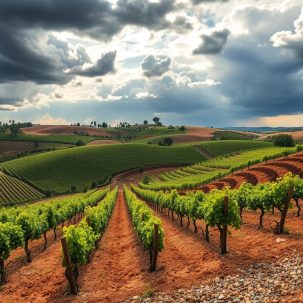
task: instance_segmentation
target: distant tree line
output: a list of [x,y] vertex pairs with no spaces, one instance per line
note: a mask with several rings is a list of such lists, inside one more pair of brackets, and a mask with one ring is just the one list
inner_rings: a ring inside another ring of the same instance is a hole
[[14,136],[15,136],[20,133],[21,133],[21,128],[24,128],[33,126],[32,122],[17,122],[16,124],[15,120],[9,120],[9,122],[1,122],[0,120],[0,132],[4,133],[9,132]]

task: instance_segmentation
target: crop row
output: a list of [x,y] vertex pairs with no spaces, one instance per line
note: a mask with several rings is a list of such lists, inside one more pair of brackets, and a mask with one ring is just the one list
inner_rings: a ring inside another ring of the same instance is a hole
[[5,282],[5,273],[4,262],[9,256],[11,251],[19,247],[24,247],[27,259],[27,262],[31,262],[31,252],[28,245],[30,240],[38,239],[43,235],[45,241],[44,246],[45,250],[47,246],[47,241],[46,234],[49,230],[53,230],[56,237],[56,230],[59,224],[63,224],[66,220],[70,220],[78,214],[82,214],[85,208],[85,207],[95,205],[102,199],[104,198],[108,191],[108,189],[104,189],[102,190],[79,196],[66,198],[52,203],[48,203],[10,208],[0,210],[0,283]]

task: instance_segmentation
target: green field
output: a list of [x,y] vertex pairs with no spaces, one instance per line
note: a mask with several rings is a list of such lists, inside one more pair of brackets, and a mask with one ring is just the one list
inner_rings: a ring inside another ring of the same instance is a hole
[[159,190],[162,189],[168,190],[169,189],[185,189],[197,187],[219,177],[230,173],[231,169],[247,165],[249,161],[261,161],[264,156],[274,156],[286,150],[293,152],[297,150],[295,148],[277,147],[270,146],[270,147],[256,149],[247,151],[239,152],[233,155],[216,157],[216,158],[179,169],[175,171],[168,172],[160,175],[158,179],[154,179],[148,185],[142,184],[141,186],[147,189]]
[[[206,159],[197,148],[195,145],[183,145],[168,147],[162,147],[144,144],[114,144],[116,145],[75,147],[71,149],[61,150],[26,157],[5,162],[0,165],[8,174],[15,176],[25,181],[44,192],[49,191],[56,193],[62,193],[69,192],[72,185],[76,186],[76,190],[80,191],[91,186],[93,182],[102,183],[112,176],[120,172],[134,168],[151,165],[172,164],[187,164],[200,162]],[[230,153],[234,145],[234,151],[263,147],[266,144],[271,146],[271,144],[256,141],[228,142],[209,142],[200,144],[204,149],[221,154]]]
[[22,158],[2,163],[1,167],[10,174],[28,182],[41,190],[46,191],[50,190],[56,193],[62,193],[70,191],[72,185],[76,186],[78,191],[91,186],[92,182],[101,183],[111,176],[118,173],[132,168],[141,167],[146,165],[165,164],[172,164],[193,163],[203,160],[202,156],[190,146],[166,148],[155,146],[128,144],[119,144],[115,145],[75,147],[67,150],[61,150]]
[[0,141],[27,141],[48,142],[62,143],[71,144],[75,144],[80,140],[84,142],[86,144],[94,140],[98,139],[102,139],[102,138],[91,136],[69,135],[39,135],[23,134],[19,134],[15,136],[13,136],[9,134],[0,133]]
[[20,204],[24,203],[43,198],[45,196],[32,187],[18,179],[0,173],[0,206],[4,206],[11,205]]
[[252,134],[246,134],[233,131],[217,131],[213,133],[214,139],[221,140],[244,140],[255,139],[253,138],[257,137]]

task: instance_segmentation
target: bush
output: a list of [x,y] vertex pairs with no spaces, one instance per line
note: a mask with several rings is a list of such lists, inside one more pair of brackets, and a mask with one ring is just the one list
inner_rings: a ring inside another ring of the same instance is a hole
[[75,185],[71,185],[71,192],[75,192],[76,190],[76,186]]
[[165,138],[164,138],[163,142],[160,143],[163,143],[158,145],[167,146],[171,146],[173,143],[174,142],[172,138],[171,137],[167,137]]
[[178,128],[182,131],[185,131],[186,130],[185,126],[180,126],[180,128]]
[[292,136],[287,134],[281,134],[279,135],[273,136],[273,143],[275,146],[290,147],[296,146]]
[[78,140],[76,143],[77,146],[82,146],[86,144],[82,141],[82,140]]
[[93,189],[95,189],[97,187],[97,183],[96,182],[92,182],[91,187]]

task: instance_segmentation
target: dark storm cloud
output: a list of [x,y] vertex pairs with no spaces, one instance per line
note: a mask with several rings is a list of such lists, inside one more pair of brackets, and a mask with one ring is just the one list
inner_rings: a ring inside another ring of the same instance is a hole
[[168,56],[156,56],[150,55],[146,57],[145,58],[141,64],[141,67],[145,76],[149,78],[157,76],[161,76],[168,71],[170,66],[171,60]]
[[54,59],[43,53],[38,51],[33,38],[25,33],[17,31],[16,32],[12,29],[0,24],[0,83],[12,81],[31,81],[42,84],[45,83],[64,83],[68,81],[68,76],[58,70],[57,65]]
[[223,48],[227,41],[228,37],[230,33],[228,29],[224,29],[220,31],[215,31],[208,35],[205,34],[201,35],[202,42],[201,43],[193,52],[194,55],[202,54],[209,55],[216,54],[220,53],[223,49]]
[[170,12],[174,9],[174,0],[162,0],[158,2],[152,2],[145,0],[119,0],[117,3],[117,7],[114,11],[114,14],[117,18],[121,24],[130,24],[143,26],[154,29],[160,29],[171,26],[170,24],[165,18],[166,14]]
[[111,73],[115,71],[114,66],[116,56],[116,52],[114,50],[113,52],[109,52],[101,56],[101,58],[91,67],[84,69],[77,67],[73,69],[72,69],[70,73],[82,76],[91,77],[95,77],[102,76],[106,74]]
[[165,15],[174,9],[174,0],[161,0],[158,2],[151,2],[147,0],[119,0],[114,8],[108,1],[102,0],[63,0],[45,0],[41,1],[37,0],[2,0],[0,3],[0,22],[12,25],[15,28],[40,28],[56,30],[70,30],[99,39],[106,39],[110,38],[121,30],[124,26],[129,24],[143,26],[155,29],[169,27],[170,23],[165,20]]
[[40,84],[64,84],[71,80],[76,73],[64,73],[64,69],[78,70],[80,75],[91,77],[95,75],[105,75],[107,71],[112,73],[114,57],[113,53],[98,61],[94,67],[86,70],[77,67],[89,62],[89,58],[84,48],[78,48],[76,58],[69,58],[68,53],[68,45],[52,36],[48,37],[48,47],[52,48],[52,52],[42,48],[39,44],[39,37],[41,33],[47,36],[46,30],[71,31],[77,34],[91,37],[96,39],[107,40],[111,38],[129,24],[147,27],[153,29],[160,29],[172,26],[165,18],[166,14],[174,9],[174,0],[161,0],[157,2],[151,2],[147,0],[119,0],[114,8],[110,2],[103,0],[25,0],[0,0],[0,83],[12,81],[30,81]]

